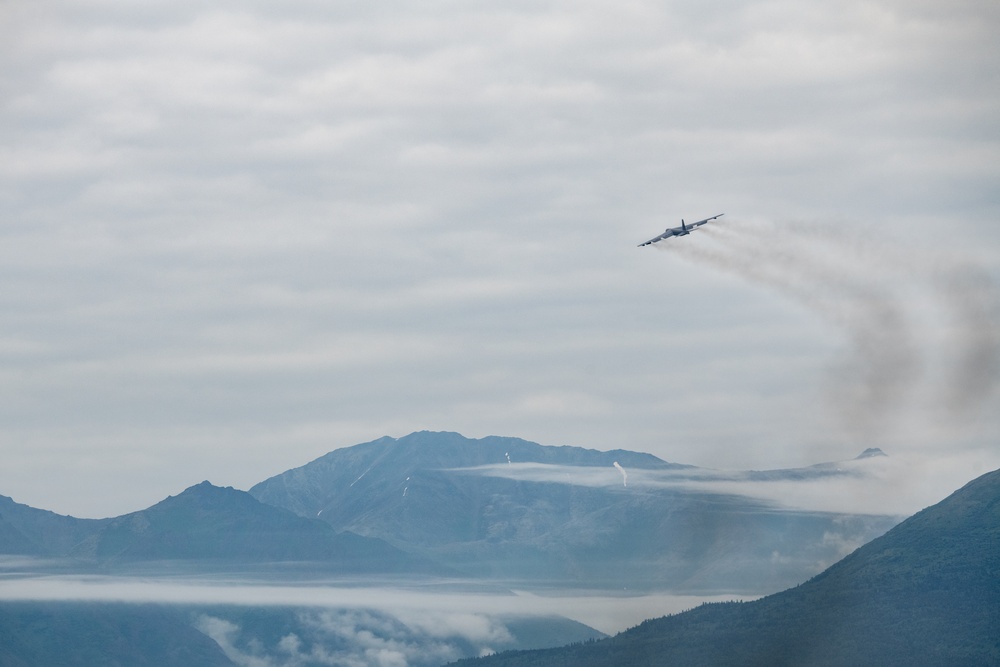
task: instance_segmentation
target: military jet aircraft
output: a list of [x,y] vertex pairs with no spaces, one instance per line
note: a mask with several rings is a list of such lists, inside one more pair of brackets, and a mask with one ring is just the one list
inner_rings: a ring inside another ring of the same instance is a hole
[[668,228],[664,233],[637,246],[640,247],[652,244],[669,237],[686,235],[698,227],[720,217],[725,214],[718,214],[718,215],[693,223],[689,225],[685,223],[683,218],[681,227]]

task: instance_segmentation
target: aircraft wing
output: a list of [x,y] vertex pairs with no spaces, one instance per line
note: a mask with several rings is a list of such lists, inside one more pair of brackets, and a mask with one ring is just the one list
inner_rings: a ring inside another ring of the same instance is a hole
[[696,222],[686,225],[690,228],[698,227],[699,226],[723,216],[725,214],[718,214],[718,215]]
[[723,216],[725,214],[720,214],[692,223],[685,226],[682,220],[682,226],[666,230],[664,233],[639,245],[640,247],[652,244],[669,237],[677,235],[685,235],[695,228]]
[[639,245],[638,247],[646,246],[664,239],[675,235],[676,230],[672,229],[668,229],[662,234]]

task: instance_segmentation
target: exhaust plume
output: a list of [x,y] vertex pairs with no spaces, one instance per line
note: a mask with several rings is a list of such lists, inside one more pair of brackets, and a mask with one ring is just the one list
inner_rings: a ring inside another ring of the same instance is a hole
[[[943,357],[943,377],[935,382],[934,404],[944,408],[952,418],[963,417],[989,399],[1000,378],[1000,290],[986,271],[967,258],[935,255],[930,258],[895,244],[891,246],[844,232],[844,228],[796,223],[756,224],[726,220],[698,231],[703,240],[656,246],[680,257],[727,271],[780,293],[825,318],[843,331],[849,344],[849,355],[831,372],[833,402],[848,433],[871,441],[886,430],[921,380],[926,378],[934,356]],[[935,331],[914,322],[909,295],[937,294],[950,318],[950,328],[936,341]]]

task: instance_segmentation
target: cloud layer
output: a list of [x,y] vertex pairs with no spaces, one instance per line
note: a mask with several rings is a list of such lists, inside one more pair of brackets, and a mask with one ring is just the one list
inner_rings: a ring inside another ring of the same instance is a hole
[[222,605],[264,607],[300,607],[312,610],[373,610],[391,615],[415,633],[425,633],[432,638],[462,636],[471,641],[498,642],[504,639],[503,618],[565,616],[606,633],[615,633],[651,617],[685,610],[704,602],[736,599],[743,596],[725,594],[697,596],[662,593],[608,597],[606,591],[592,593],[577,590],[566,594],[555,591],[542,594],[519,591],[513,593],[453,593],[430,590],[420,582],[382,587],[369,586],[369,582],[320,582],[307,586],[262,585],[233,582],[210,584],[177,580],[133,579],[95,576],[82,579],[76,577],[8,578],[0,583],[0,600],[88,600],[139,603],[153,602],[183,605]]
[[[905,456],[901,457],[877,457],[826,463],[804,469],[757,471],[693,468],[659,470],[632,468],[625,487],[639,494],[658,489],[680,489],[697,493],[734,495],[764,501],[780,510],[908,516],[942,500],[967,482],[967,471],[976,464],[960,456],[944,462],[934,457]],[[592,487],[616,487],[623,483],[623,476],[613,467],[571,466],[532,463],[488,465],[455,470],[455,472],[505,478],[522,482],[563,484]]]
[[[700,7],[658,2],[360,4],[152,3],[101,2],[6,3],[0,10],[0,360],[0,493],[61,512],[98,516],[136,510],[203,478],[242,488],[339,446],[426,428],[522,436],[547,443],[635,449],[694,464],[763,468],[834,460],[855,454],[861,434],[886,431],[882,414],[907,422],[897,397],[923,372],[925,338],[878,282],[819,261],[805,294],[758,289],[802,266],[798,250],[832,245],[818,236],[786,253],[764,248],[766,278],[720,272],[712,262],[684,263],[633,246],[675,220],[725,211],[731,223],[838,222],[852,240],[879,229],[874,267],[900,271],[892,250],[903,238],[943,256],[975,256],[976,271],[934,274],[957,314],[940,339],[960,354],[941,379],[943,409],[984,400],[996,375],[995,330],[974,324],[994,317],[998,201],[996,3],[860,2],[737,2]],[[898,447],[966,452],[977,465],[998,464],[989,442],[998,425],[978,412],[960,434],[943,427],[893,434]],[[851,437],[826,436],[827,368],[841,346],[852,350],[839,399],[860,430]],[[748,252],[746,241],[721,241],[696,252]],[[835,303],[816,286],[830,278],[848,303]],[[843,247],[838,262],[858,264]]]

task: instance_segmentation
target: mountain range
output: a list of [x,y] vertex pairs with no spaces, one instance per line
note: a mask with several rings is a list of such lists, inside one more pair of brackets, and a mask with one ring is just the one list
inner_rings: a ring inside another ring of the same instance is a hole
[[444,569],[395,548],[381,540],[335,530],[321,521],[299,517],[288,511],[258,501],[245,492],[201,482],[144,510],[109,519],[89,520],[61,516],[15,503],[10,498],[0,497],[0,525],[8,529],[0,534],[0,554],[56,557],[53,567],[61,571],[71,569],[131,574],[140,569],[163,573],[186,571],[214,572],[284,565],[286,570],[296,569],[310,574],[445,573]]
[[474,579],[555,587],[655,589],[686,593],[736,592],[761,595],[800,582],[895,524],[901,517],[797,510],[740,495],[706,491],[699,483],[726,476],[752,481],[816,480],[845,475],[864,475],[865,461],[882,452],[866,452],[853,467],[825,464],[790,470],[724,473],[668,462],[646,453],[545,446],[515,438],[468,439],[456,433],[420,432],[396,439],[387,437],[339,450],[257,484],[247,492],[200,483],[149,508],[110,519],[92,520],[61,516],[0,497],[0,553],[63,559],[59,567],[126,573],[141,569],[228,570],[320,574],[446,574]]
[[[407,553],[417,554],[472,577],[596,588],[665,589],[680,592],[768,592],[796,584],[897,523],[901,517],[801,511],[738,495],[706,492],[692,484],[722,473],[664,461],[652,455],[622,450],[599,451],[573,447],[549,447],[514,438],[492,437],[471,440],[456,433],[417,432],[402,438],[384,438],[333,452],[253,486],[248,492],[263,502],[324,521],[334,528],[384,540]],[[740,473],[747,480],[804,480],[859,473],[830,463],[801,469]]]
[[[10,583],[41,574],[93,573],[116,575],[191,573],[208,576],[252,573],[310,580],[343,575],[367,583],[385,576],[474,581],[490,586],[617,588],[764,593],[789,588],[753,602],[704,605],[683,614],[652,620],[610,639],[567,619],[458,617],[452,630],[439,614],[402,620],[373,610],[156,606],[118,603],[4,602],[0,605],[0,665],[323,665],[377,648],[402,664],[431,665],[488,651],[582,642],[559,650],[501,652],[482,665],[631,664],[669,663],[699,665],[997,664],[1000,653],[1000,471],[985,476],[898,526],[899,517],[806,511],[718,489],[757,484],[816,483],[847,478],[876,482],[868,472],[885,454],[869,449],[855,460],[786,470],[723,472],[666,462],[645,453],[544,446],[513,438],[468,439],[458,434],[421,432],[341,449],[242,491],[201,482],[144,510],[108,519],[76,519],[0,499],[0,570]],[[719,479],[739,486],[712,486]]]
[[469,667],[531,667],[675,664],[694,667],[759,666],[833,667],[858,665],[947,667],[1000,664],[1000,470],[974,480],[938,504],[925,509],[801,585],[752,602],[707,604],[682,614],[651,620],[609,639],[536,652],[509,652],[480,660],[457,663]]

